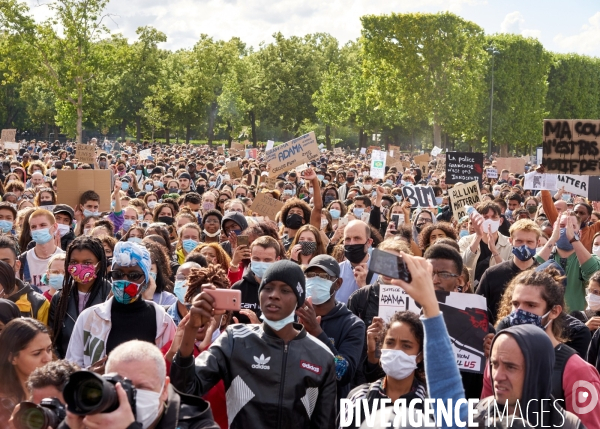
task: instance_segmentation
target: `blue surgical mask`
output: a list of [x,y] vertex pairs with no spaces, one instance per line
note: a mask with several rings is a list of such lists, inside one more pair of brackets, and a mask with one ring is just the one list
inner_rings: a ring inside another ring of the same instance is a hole
[[524,244],[518,247],[513,247],[512,252],[519,260],[524,262],[529,260],[535,256],[537,248],[529,248]]
[[157,275],[157,273],[155,272],[149,272],[150,277],[152,277],[154,281],[156,281]]
[[125,182],[123,182],[121,186],[121,188],[123,191],[127,191],[129,188],[129,183]]
[[146,184],[145,186],[145,190],[148,192],[152,191],[154,187],[153,186],[152,184]]
[[275,331],[279,331],[289,324],[294,322],[295,320],[295,310],[293,310],[291,314],[288,316],[278,321],[272,321],[268,319],[264,316],[264,314],[261,315],[261,319]]
[[397,194],[398,195],[394,195],[394,197],[397,202],[401,202],[402,200],[402,196]]
[[573,250],[573,246],[566,234],[566,228],[561,228],[560,231],[560,236],[556,243],[556,247],[561,250],[568,251],[569,251]]
[[61,290],[63,287],[64,274],[51,274],[48,278],[48,285],[50,286],[56,290]]
[[177,297],[179,301],[183,304],[185,304],[185,299],[184,299],[186,292],[187,294],[188,287],[186,284],[186,280],[176,280],[175,283],[173,292]]
[[154,182],[154,187],[158,188],[162,188],[164,186],[162,182],[158,181],[154,181],[153,184]]
[[100,216],[100,212],[94,212],[90,210],[86,209],[84,209],[83,213],[84,217],[95,216]]
[[312,303],[318,305],[322,304],[329,300],[332,296],[331,291],[332,281],[323,279],[317,276],[318,277],[308,278],[306,280],[306,295],[312,297]]
[[136,243],[138,244],[142,244],[142,239],[138,237],[129,237],[127,241],[130,242]]
[[251,265],[250,268],[251,270],[256,276],[257,277],[262,279],[263,276],[266,271],[273,263],[255,261],[251,261]]
[[324,185],[328,185],[329,184],[329,180],[323,179],[322,181]]
[[332,217],[333,220],[339,219],[340,215],[341,215],[341,211],[337,209],[330,209],[330,213]]
[[142,174],[143,171],[141,170],[136,170],[136,175],[138,175],[138,176]]
[[131,219],[125,219],[123,222],[122,228],[124,231],[128,231],[135,222],[135,220]]
[[216,182],[214,181],[210,181],[209,183],[209,187],[211,187],[211,188],[216,186]]
[[12,230],[13,226],[13,222],[5,220],[0,220],[0,229],[1,229],[3,233],[8,233]]
[[53,236],[49,233],[49,228],[46,228],[37,230],[31,232],[32,238],[36,243],[42,245],[47,243],[53,239]]
[[318,180],[321,181],[324,179],[324,175],[317,175]]
[[461,230],[459,234],[459,236],[460,238],[465,237],[469,235],[469,231],[465,229],[466,230]]
[[436,205],[438,205],[438,206],[442,204],[443,201],[443,197],[435,197],[436,201]]
[[286,189],[285,191],[284,189],[284,194],[289,195],[294,195],[294,191],[292,190]]
[[386,184],[394,186],[393,185],[393,181],[389,179],[385,181]]
[[354,208],[353,211],[354,216],[359,219],[360,219],[365,209],[363,208]]
[[199,242],[191,239],[186,239],[182,241],[182,246],[186,253],[188,253],[195,249],[198,246]]

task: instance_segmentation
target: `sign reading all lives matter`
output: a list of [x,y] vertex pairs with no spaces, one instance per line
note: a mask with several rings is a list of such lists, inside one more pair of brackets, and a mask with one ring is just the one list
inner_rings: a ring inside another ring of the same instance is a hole
[[453,212],[453,216],[457,221],[467,215],[466,208],[467,205],[472,207],[476,204],[481,201],[480,189],[476,180],[462,185],[457,185],[448,190]]
[[600,120],[588,120],[576,119],[574,120],[544,120],[543,133],[543,146],[542,164],[545,168],[545,173],[557,173],[581,175],[600,175]]
[[468,182],[476,180],[481,188],[482,183],[483,165],[483,153],[461,152],[446,152],[446,184],[455,184],[459,182]]
[[311,132],[287,142],[276,147],[267,153],[265,158],[264,163],[269,165],[269,177],[276,177],[283,173],[292,169],[297,166],[320,158],[320,152],[314,132]]

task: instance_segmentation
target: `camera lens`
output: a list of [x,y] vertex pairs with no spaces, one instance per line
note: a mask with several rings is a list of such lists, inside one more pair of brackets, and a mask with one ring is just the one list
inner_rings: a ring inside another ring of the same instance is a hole
[[70,376],[69,380],[64,389],[63,395],[70,411],[79,415],[86,415],[112,411],[118,408],[119,403],[114,384],[94,373],[89,371],[77,371]]
[[101,402],[102,398],[102,384],[98,380],[90,379],[82,382],[76,392],[77,400],[81,403],[84,408],[94,408]]
[[58,416],[53,410],[36,404],[31,402],[22,402],[14,420],[16,429],[45,429],[49,427],[57,427],[62,420],[62,416]]

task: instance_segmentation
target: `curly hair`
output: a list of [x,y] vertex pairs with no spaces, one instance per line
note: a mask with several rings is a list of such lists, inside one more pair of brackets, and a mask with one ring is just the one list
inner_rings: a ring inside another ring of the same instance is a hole
[[303,217],[305,221],[305,224],[309,224],[311,215],[311,208],[307,203],[300,199],[293,197],[286,202],[281,209],[281,214],[280,218],[284,224],[289,212],[292,208],[300,208],[303,212]]
[[423,229],[419,235],[419,245],[422,250],[426,250],[430,244],[430,238],[431,234],[434,230],[438,229],[444,232],[447,237],[457,240],[456,232],[454,228],[450,223],[444,222],[438,222],[434,224],[429,224]]
[[221,246],[219,243],[213,243],[200,243],[191,253],[201,253],[202,249],[208,247],[213,248],[217,256],[217,263],[208,265],[217,265],[227,272],[231,259],[225,250]]
[[69,376],[73,373],[80,370],[80,368],[77,364],[64,360],[55,360],[57,361],[52,361],[41,367],[36,368],[30,375],[27,380],[27,388],[31,394],[34,389],[38,389],[50,386],[54,386],[57,390],[62,391],[69,379]]
[[560,342],[564,342],[567,340],[564,335],[564,328],[566,324],[566,306],[564,296],[564,288],[561,283],[564,278],[555,267],[549,267],[541,271],[530,270],[522,272],[518,275],[510,282],[503,295],[498,312],[496,326],[513,311],[513,294],[517,286],[527,286],[540,288],[540,295],[546,304],[546,306],[543,310],[544,314],[551,310],[557,305],[562,307],[562,311],[557,318],[552,321],[552,331],[556,339]]
[[223,268],[218,265],[210,264],[205,268],[191,268],[189,274],[187,282],[188,282],[188,289],[185,296],[185,302],[192,302],[193,298],[201,292],[203,283],[204,284],[210,283],[219,289],[230,289],[230,282],[227,276],[227,271],[223,270]]

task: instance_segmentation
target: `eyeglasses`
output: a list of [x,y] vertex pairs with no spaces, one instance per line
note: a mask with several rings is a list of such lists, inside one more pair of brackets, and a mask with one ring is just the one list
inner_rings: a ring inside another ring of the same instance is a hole
[[321,279],[334,281],[337,280],[337,277],[331,276],[325,273],[321,273],[309,272],[310,273],[306,273],[305,276],[307,278],[311,278],[320,277]]
[[574,213],[578,215],[585,216],[588,214],[584,211],[575,211]]
[[145,277],[144,273],[137,272],[125,273],[123,271],[117,270],[112,270],[111,272],[110,270],[111,278],[114,280],[121,280],[126,279],[132,282],[137,282]]
[[448,272],[441,271],[441,272],[434,271],[432,275],[433,278],[436,274],[440,279],[446,280],[452,278],[456,278],[461,276],[459,275]]

